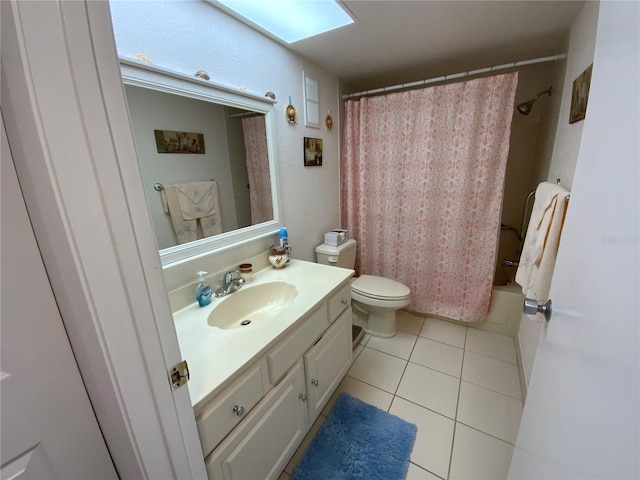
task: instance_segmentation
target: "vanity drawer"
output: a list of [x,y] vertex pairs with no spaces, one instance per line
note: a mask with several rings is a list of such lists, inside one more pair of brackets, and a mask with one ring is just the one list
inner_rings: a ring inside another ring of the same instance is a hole
[[263,358],[245,372],[233,383],[206,405],[196,419],[197,426],[204,456],[208,455],[240,421],[244,419],[249,411],[259,402],[269,387],[263,384],[263,370],[266,370],[266,362]]
[[352,284],[348,283],[340,289],[334,296],[329,299],[328,304],[328,319],[330,323],[334,321],[345,309],[351,305],[351,285]]
[[327,306],[324,302],[318,309],[307,318],[302,321],[302,325],[289,335],[267,354],[267,361],[270,381],[273,385],[280,379],[313,343],[327,328]]

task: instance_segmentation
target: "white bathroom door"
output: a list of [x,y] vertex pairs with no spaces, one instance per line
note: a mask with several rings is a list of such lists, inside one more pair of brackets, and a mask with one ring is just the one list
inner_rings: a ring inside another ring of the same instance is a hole
[[117,475],[101,433],[78,369],[43,265],[19,186],[3,123],[1,151],[1,269],[2,275],[1,302],[0,425],[1,444],[0,459],[0,479],[118,479]]
[[509,478],[603,479],[639,478],[640,427],[639,284],[640,156],[639,146],[640,66],[639,30],[640,4],[636,2],[601,2],[598,23],[592,81],[579,156],[550,295],[554,306],[552,318],[543,328],[510,471]]

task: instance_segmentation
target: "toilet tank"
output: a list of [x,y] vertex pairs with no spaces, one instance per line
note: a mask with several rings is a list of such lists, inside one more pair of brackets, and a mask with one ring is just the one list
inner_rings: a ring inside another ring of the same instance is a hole
[[355,265],[356,247],[356,240],[350,239],[338,247],[324,244],[317,246],[316,251],[317,263],[353,269]]

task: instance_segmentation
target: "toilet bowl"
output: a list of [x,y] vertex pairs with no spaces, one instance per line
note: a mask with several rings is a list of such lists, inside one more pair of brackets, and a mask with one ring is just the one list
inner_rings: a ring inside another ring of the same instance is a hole
[[[384,277],[369,275],[362,275],[354,280],[351,284],[351,294],[353,310],[363,318],[363,327],[369,335],[381,337],[392,337],[396,335],[396,311],[410,304],[410,289],[402,283]],[[355,264],[355,254],[356,244],[355,240],[351,239],[339,246],[320,245],[316,248],[317,262],[324,264],[353,269]]]
[[365,331],[372,336],[385,337],[392,337],[396,335],[396,311],[410,304],[410,289],[403,284],[394,280],[378,276],[364,275],[355,280],[351,285],[352,289],[351,296],[354,308],[365,314],[366,318]]

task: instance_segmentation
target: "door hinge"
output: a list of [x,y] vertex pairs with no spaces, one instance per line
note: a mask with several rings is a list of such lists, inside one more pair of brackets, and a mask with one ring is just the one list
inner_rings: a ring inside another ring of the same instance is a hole
[[182,386],[188,381],[190,376],[187,361],[183,360],[172,367],[169,374],[169,378],[172,390],[176,390]]

